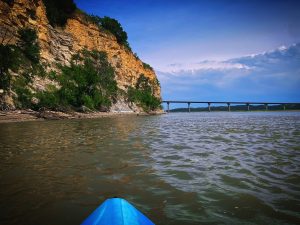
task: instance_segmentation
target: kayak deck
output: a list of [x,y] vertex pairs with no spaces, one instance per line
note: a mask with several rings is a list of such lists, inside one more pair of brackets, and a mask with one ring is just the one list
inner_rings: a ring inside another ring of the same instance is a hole
[[85,219],[81,225],[154,225],[154,223],[127,201],[121,198],[110,198],[101,204],[90,216]]

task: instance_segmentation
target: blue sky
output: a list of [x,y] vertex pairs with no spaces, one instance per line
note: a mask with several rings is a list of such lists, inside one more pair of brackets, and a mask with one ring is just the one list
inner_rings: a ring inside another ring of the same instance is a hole
[[143,0],[75,0],[78,7],[91,14],[116,18],[122,25],[128,34],[131,47],[137,53],[141,59],[154,67],[162,86],[162,93],[163,99],[223,100],[242,101],[300,101],[300,54],[299,45],[294,45],[300,42],[300,1],[278,0],[269,1],[243,0]]

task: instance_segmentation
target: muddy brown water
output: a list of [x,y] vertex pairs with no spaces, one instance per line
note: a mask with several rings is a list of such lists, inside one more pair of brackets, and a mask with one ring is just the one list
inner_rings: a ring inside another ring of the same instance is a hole
[[123,197],[132,203],[158,225],[201,224],[300,224],[300,112],[212,112],[210,113],[173,113],[157,116],[124,116],[108,118],[77,120],[45,121],[0,124],[0,224],[21,224],[70,225],[79,224],[106,198],[116,196]]

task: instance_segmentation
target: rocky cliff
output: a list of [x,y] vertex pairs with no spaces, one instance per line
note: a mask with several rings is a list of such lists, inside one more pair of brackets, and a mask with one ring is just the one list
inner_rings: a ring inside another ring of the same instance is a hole
[[[18,29],[27,27],[37,31],[39,45],[41,49],[40,52],[41,61],[47,66],[47,70],[55,69],[58,62],[66,66],[70,61],[72,55],[84,48],[91,50],[103,51],[107,53],[108,60],[115,70],[117,84],[120,89],[125,90],[129,87],[135,85],[140,74],[144,74],[149,80],[153,81],[153,87],[154,95],[160,98],[160,90],[155,73],[153,70],[144,66],[142,61],[129,50],[125,47],[117,42],[116,37],[110,33],[103,30],[91,22],[87,22],[82,14],[76,13],[69,19],[64,27],[52,27],[49,23],[46,13],[46,9],[42,0],[19,0],[11,1],[10,5],[7,1],[0,0],[0,27],[3,37],[5,38],[4,43],[14,44],[18,41],[17,34]],[[37,77],[34,82],[37,88],[42,89],[48,81]],[[127,110],[126,102],[121,108],[119,106],[119,110]]]

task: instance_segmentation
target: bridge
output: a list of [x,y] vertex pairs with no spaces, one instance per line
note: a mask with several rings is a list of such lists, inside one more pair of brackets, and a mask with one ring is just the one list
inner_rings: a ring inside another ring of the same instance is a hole
[[169,107],[171,103],[186,103],[188,106],[188,112],[192,111],[191,110],[191,107],[190,107],[192,103],[195,104],[207,104],[208,106],[208,111],[211,111],[211,104],[226,104],[228,108],[228,111],[231,111],[230,106],[234,104],[235,105],[245,105],[247,106],[247,110],[250,111],[250,105],[265,105],[265,110],[268,110],[268,105],[282,105],[284,110],[286,109],[286,105],[296,104],[300,104],[300,102],[245,102],[235,101],[231,102],[225,101],[185,101],[167,100],[163,100],[162,103],[167,103],[167,112],[171,111],[170,110],[170,107]]

